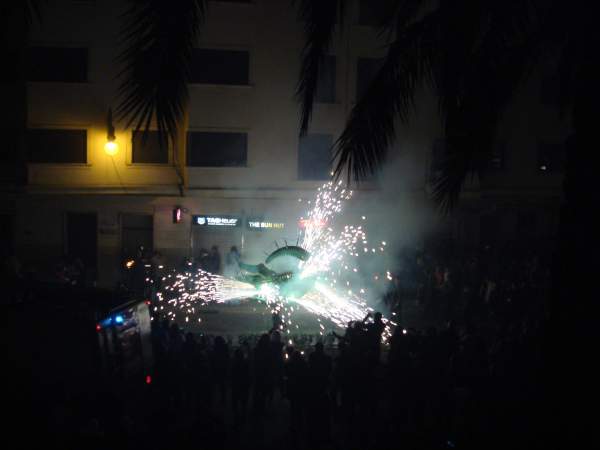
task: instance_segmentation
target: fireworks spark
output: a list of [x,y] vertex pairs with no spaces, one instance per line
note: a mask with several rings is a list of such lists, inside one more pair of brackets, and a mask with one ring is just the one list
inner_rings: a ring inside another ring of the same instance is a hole
[[[163,288],[157,295],[159,302],[169,305],[168,314],[173,321],[176,315],[183,315],[185,322],[202,306],[212,303],[223,303],[234,299],[257,298],[263,301],[271,313],[281,316],[280,330],[289,334],[293,319],[293,314],[298,305],[318,318],[322,335],[325,328],[320,322],[324,318],[339,327],[345,327],[348,322],[362,320],[372,309],[368,307],[366,299],[362,297],[367,291],[366,286],[353,286],[350,275],[360,274],[359,255],[376,253],[376,249],[369,247],[365,227],[367,216],[361,216],[361,226],[335,223],[344,218],[342,214],[344,203],[352,198],[353,192],[341,184],[330,181],[318,189],[315,200],[306,202],[310,209],[300,220],[302,233],[299,245],[310,255],[307,260],[300,263],[298,276],[300,280],[315,279],[313,287],[298,297],[289,294],[284,295],[276,283],[265,283],[258,286],[216,275],[201,270],[172,274],[163,278]],[[390,336],[390,320],[384,319],[385,326],[384,341]],[[382,240],[377,249],[383,253],[387,244]],[[378,282],[380,278],[378,274],[371,274],[368,278]],[[385,280],[392,281],[391,271],[385,271]],[[341,291],[336,287],[341,284],[346,289]]]

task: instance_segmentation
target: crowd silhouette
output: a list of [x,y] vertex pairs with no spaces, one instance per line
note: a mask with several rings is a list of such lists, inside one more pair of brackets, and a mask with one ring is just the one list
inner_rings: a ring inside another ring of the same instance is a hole
[[[274,415],[284,414],[285,445],[295,448],[379,448],[394,443],[410,448],[502,448],[516,438],[529,443],[542,394],[540,383],[543,329],[524,323],[498,330],[491,335],[476,327],[461,330],[451,321],[442,330],[432,327],[423,330],[396,328],[388,346],[380,345],[382,327],[379,314],[360,322],[351,323],[335,345],[326,347],[322,341],[301,350],[291,345],[284,346],[277,331],[262,334],[253,348],[246,341],[232,349],[220,336],[210,340],[187,333],[185,340],[176,324],[165,321],[155,328],[157,344],[164,352],[157,355],[157,385],[175,408],[185,408],[192,416],[203,417],[217,411],[224,417],[231,417],[231,429],[241,436],[261,425],[266,436],[281,433],[271,424]],[[254,437],[255,444],[269,442],[268,436]]]
[[539,448],[546,418],[544,407],[544,357],[546,350],[546,307],[544,301],[549,288],[548,265],[537,254],[503,259],[483,253],[448,260],[419,253],[405,254],[400,269],[393,274],[393,286],[381,304],[397,324],[387,342],[381,343],[385,324],[381,313],[375,311],[362,320],[348,323],[345,330],[316,335],[293,335],[283,340],[278,326],[260,335],[212,336],[187,332],[176,323],[156,315],[152,323],[152,341],[155,364],[151,382],[141,396],[126,400],[107,397],[86,414],[75,414],[77,399],[57,389],[48,428],[60,445],[83,445],[87,448],[202,448],[340,448],[347,449],[414,448]]

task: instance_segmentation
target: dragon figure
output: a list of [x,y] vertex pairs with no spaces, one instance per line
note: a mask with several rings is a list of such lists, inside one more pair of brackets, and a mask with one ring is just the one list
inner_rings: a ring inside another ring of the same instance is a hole
[[264,285],[273,285],[278,287],[281,294],[285,296],[294,297],[301,297],[314,285],[315,277],[301,277],[298,268],[278,272],[272,269],[267,266],[280,258],[287,257],[295,258],[299,262],[304,262],[309,259],[310,253],[301,247],[292,245],[287,245],[277,249],[267,256],[265,263],[254,265],[241,262],[239,264],[241,271],[238,280],[253,284],[258,290]]

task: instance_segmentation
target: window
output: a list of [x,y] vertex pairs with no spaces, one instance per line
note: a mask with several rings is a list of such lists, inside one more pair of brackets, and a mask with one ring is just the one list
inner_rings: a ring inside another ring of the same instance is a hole
[[27,143],[29,162],[34,163],[86,163],[87,159],[87,134],[86,130],[61,129],[29,129],[27,133]]
[[395,0],[359,0],[359,25],[370,26],[379,26],[383,24],[388,16],[394,12]]
[[190,67],[190,83],[207,84],[238,85],[248,85],[249,81],[249,53],[246,51],[228,50],[212,49],[194,49],[193,52]]
[[330,178],[331,156],[331,149],[333,142],[333,137],[328,134],[308,134],[301,138],[299,142],[298,165],[298,178],[301,180],[326,180]]
[[335,103],[336,60],[335,56],[325,56],[321,63],[316,93],[316,101],[322,103]]
[[87,81],[88,59],[88,48],[41,47],[30,47],[27,54],[26,67],[27,80],[34,82],[70,82],[81,83]]
[[188,162],[188,166],[195,167],[243,167],[247,165],[247,133],[219,132],[190,132],[188,135],[188,150],[187,154]]
[[132,135],[132,162],[135,164],[147,163],[160,164],[167,164],[169,161],[169,151],[168,146],[164,146],[161,148],[158,136],[158,132],[154,131],[149,131],[145,137],[143,131],[134,131]]
[[383,59],[379,58],[358,58],[357,65],[357,77],[356,96],[356,100],[359,101],[365,93],[371,83],[375,78],[383,63]]
[[565,146],[561,143],[540,142],[538,145],[538,170],[544,173],[548,173],[552,172],[559,173],[564,170],[565,158]]

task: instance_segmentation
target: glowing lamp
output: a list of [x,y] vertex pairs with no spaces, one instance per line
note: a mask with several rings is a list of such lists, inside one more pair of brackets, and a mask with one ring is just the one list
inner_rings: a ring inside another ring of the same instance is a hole
[[118,144],[116,143],[115,130],[112,121],[112,111],[110,107],[107,116],[107,141],[104,146],[104,150],[109,156],[113,156],[117,154],[118,150]]
[[115,322],[118,324],[122,324],[124,320],[122,316],[121,315],[117,315],[115,318]]
[[146,384],[150,384],[152,383],[152,379],[151,375],[146,375],[145,380]]
[[114,141],[109,140],[105,143],[104,148],[105,151],[107,155],[112,156],[116,155],[118,152],[118,144]]

